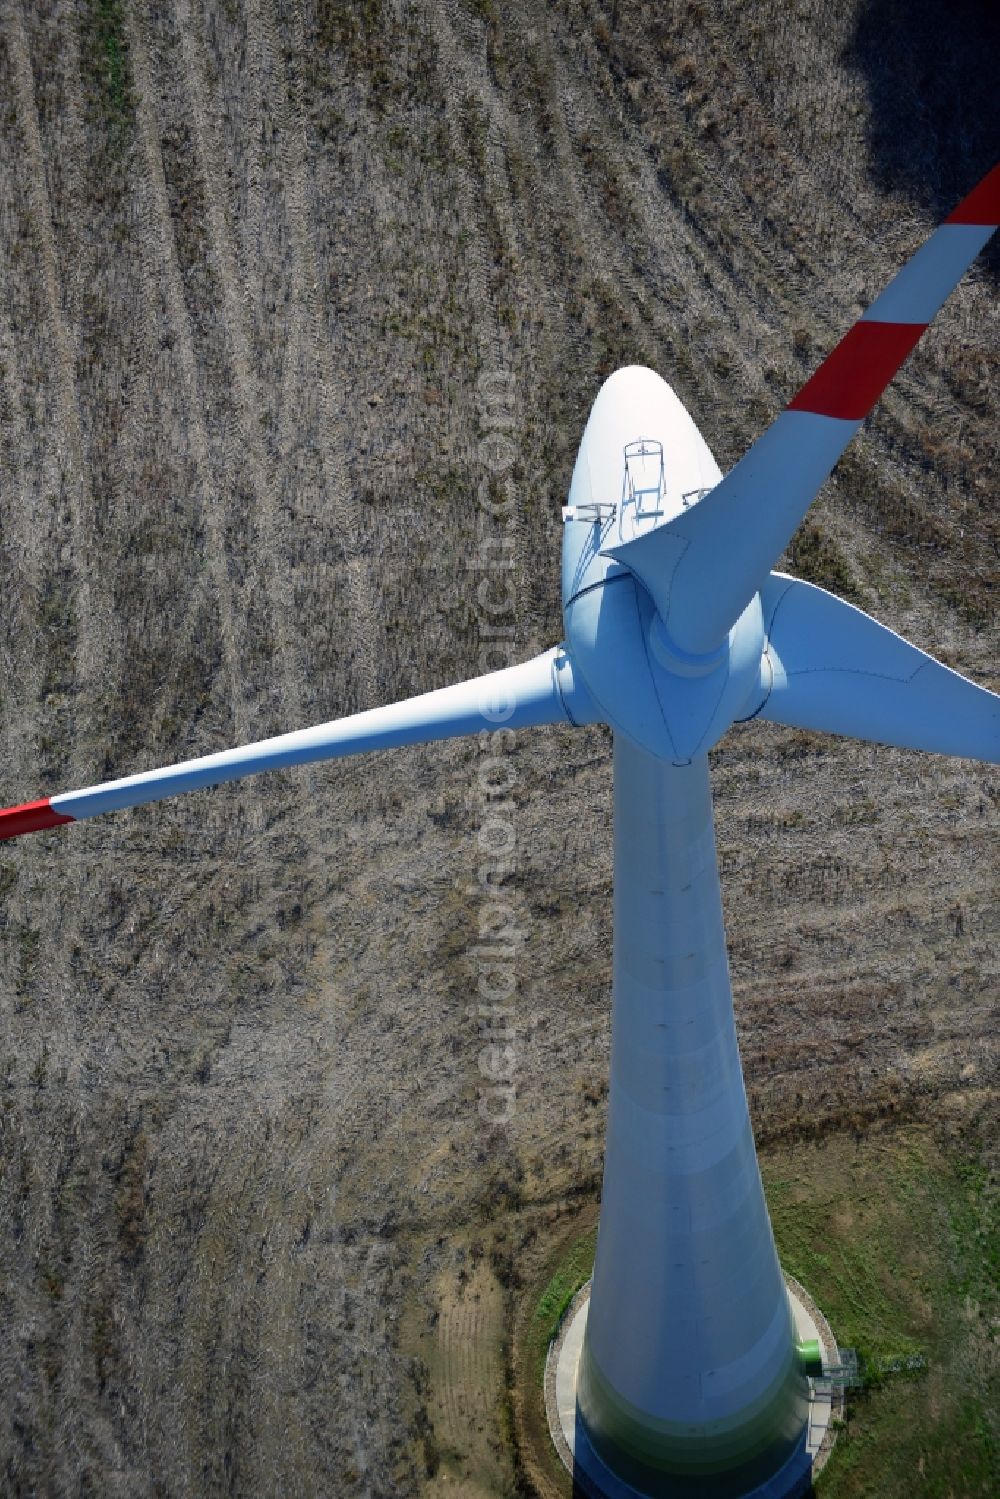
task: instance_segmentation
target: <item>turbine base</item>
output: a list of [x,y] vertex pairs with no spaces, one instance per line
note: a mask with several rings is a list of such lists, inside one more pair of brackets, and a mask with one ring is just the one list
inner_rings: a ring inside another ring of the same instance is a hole
[[[545,1401],[550,1433],[561,1460],[573,1477],[576,1490],[592,1499],[649,1499],[646,1494],[614,1474],[592,1447],[578,1413],[576,1398],[577,1375],[589,1308],[590,1282],[575,1297],[549,1350],[545,1371]],[[813,1479],[825,1463],[836,1434],[831,1420],[842,1409],[842,1391],[824,1389],[824,1382],[811,1380],[808,1424],[804,1443],[770,1479],[741,1495],[738,1499],[795,1499],[810,1492]],[[818,1340],[826,1368],[837,1360],[837,1348],[827,1321],[801,1286],[786,1274],[785,1282],[793,1315],[797,1342]],[[676,1494],[685,1493],[681,1479]]]

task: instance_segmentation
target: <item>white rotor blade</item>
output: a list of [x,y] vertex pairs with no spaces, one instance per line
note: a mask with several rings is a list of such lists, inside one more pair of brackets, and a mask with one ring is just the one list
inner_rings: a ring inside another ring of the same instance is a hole
[[1000,696],[953,671],[849,603],[812,584],[773,572],[761,592],[767,641],[762,670],[761,695],[767,694],[754,716],[790,726],[833,733],[879,743],[1000,763]]
[[677,517],[607,553],[631,569],[652,596],[671,641],[682,650],[701,656],[718,647],[786,546],[836,462],[927,325],[1000,222],[1000,169],[997,165],[910,260],[752,448],[714,489]]
[[575,684],[569,659],[560,646],[522,664],[386,706],[244,746],[0,811],[0,840],[252,775],[261,771],[504,728],[594,721],[595,715],[583,688]]

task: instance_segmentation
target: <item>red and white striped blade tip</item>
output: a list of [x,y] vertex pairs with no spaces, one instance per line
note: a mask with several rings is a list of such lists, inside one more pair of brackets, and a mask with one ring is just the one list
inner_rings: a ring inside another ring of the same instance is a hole
[[33,802],[10,808],[0,809],[0,841],[35,832],[47,830],[76,820],[72,817],[54,810],[50,798],[44,798]]

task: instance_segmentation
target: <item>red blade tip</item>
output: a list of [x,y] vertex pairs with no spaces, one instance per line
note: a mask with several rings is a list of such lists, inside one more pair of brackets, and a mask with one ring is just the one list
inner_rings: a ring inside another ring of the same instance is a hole
[[19,806],[0,810],[0,841],[29,833],[45,830],[74,821],[72,817],[58,812],[53,808],[49,797]]
[[962,200],[945,222],[953,224],[1000,225],[1000,163]]

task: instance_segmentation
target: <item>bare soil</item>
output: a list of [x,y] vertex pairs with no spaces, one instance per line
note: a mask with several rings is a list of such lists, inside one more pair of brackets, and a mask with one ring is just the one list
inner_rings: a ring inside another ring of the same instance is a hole
[[[466,563],[484,533],[481,376],[511,375],[517,655],[558,641],[560,509],[587,410],[603,377],[621,362],[648,362],[678,389],[725,467],[735,460],[908,253],[993,162],[1000,118],[993,70],[1000,32],[988,5],[889,1],[693,0],[495,4],[490,0],[134,0],[0,2],[0,761],[6,805],[389,701],[478,672],[484,625]],[[526,938],[517,963],[516,1109],[504,1128],[484,1123],[474,991],[479,914],[477,748],[465,742],[290,772],[3,846],[0,865],[0,1491],[14,1495],[500,1495],[526,1486],[510,1420],[510,1342],[527,1256],[599,1193],[607,1057],[611,919],[610,742],[603,729],[527,733],[514,747],[515,899]],[[745,1071],[764,1156],[815,1139],[848,1140],[897,1120],[943,1121],[996,1078],[1000,935],[995,769],[749,724],[714,754],[718,837]],[[973,678],[997,688],[997,254],[965,279],[814,509],[789,558]]]

